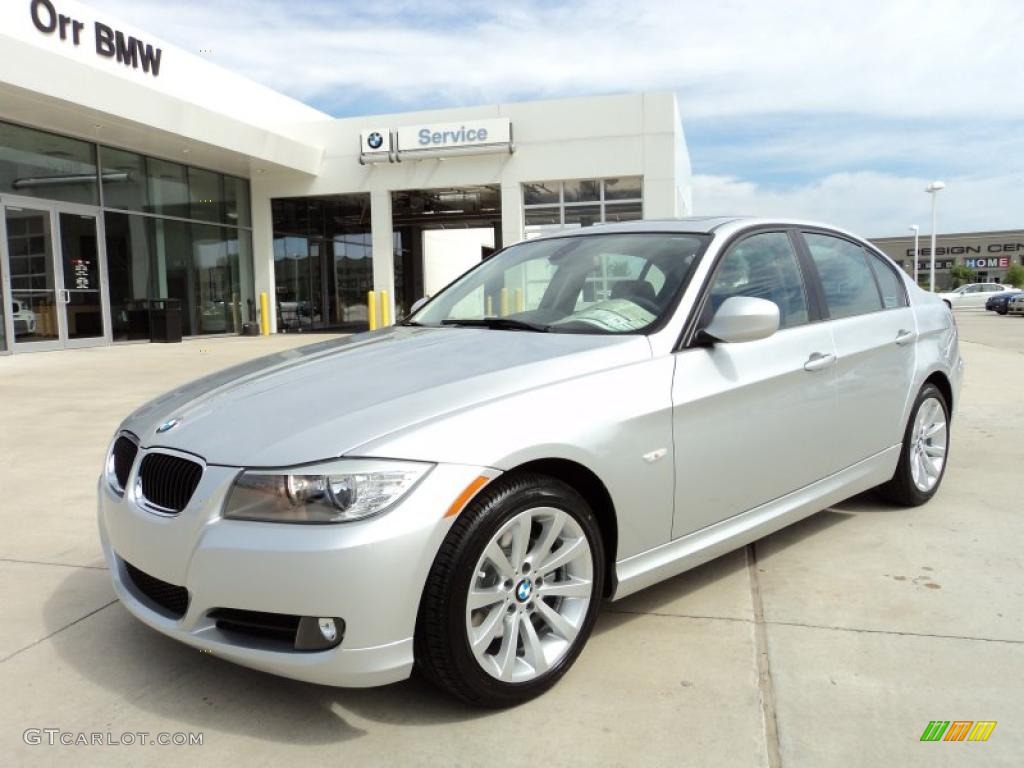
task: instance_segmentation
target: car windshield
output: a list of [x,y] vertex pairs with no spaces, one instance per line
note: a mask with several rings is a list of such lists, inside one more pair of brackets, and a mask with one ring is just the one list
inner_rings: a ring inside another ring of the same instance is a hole
[[499,330],[525,330],[568,333],[616,334],[641,333],[654,326],[673,309],[678,295],[687,284],[708,238],[702,235],[663,233],[635,233],[627,234],[599,234],[528,241],[504,249],[455,281],[404,322],[411,325],[488,327]]

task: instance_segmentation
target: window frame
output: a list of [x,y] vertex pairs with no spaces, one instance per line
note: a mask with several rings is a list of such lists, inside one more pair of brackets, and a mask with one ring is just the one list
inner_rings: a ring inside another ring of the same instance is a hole
[[[861,241],[837,231],[815,227],[799,227],[796,231],[800,245],[806,253],[809,268],[812,272],[820,294],[823,319],[833,322],[871,315],[875,313],[910,308],[910,302],[906,284],[902,277],[903,272],[892,265],[891,260],[880,251]],[[860,249],[875,288],[879,303],[879,309],[838,318],[832,317],[828,304],[820,274],[806,239],[805,235],[816,235],[825,236],[844,241]],[[898,282],[901,286],[905,303],[897,307],[886,307],[882,290],[877,277],[869,259],[872,255],[879,258],[887,268],[894,272]]]
[[797,227],[785,224],[765,224],[744,229],[732,235],[718,251],[700,287],[700,292],[687,317],[673,351],[677,353],[690,349],[707,347],[705,343],[698,341],[698,333],[701,328],[700,320],[709,300],[712,286],[724,259],[742,242],[754,236],[771,233],[782,233],[787,235],[797,261],[803,283],[808,312],[808,322],[791,328],[779,329],[776,333],[794,330],[828,320],[827,314],[823,314],[824,298],[818,275],[798,233]]

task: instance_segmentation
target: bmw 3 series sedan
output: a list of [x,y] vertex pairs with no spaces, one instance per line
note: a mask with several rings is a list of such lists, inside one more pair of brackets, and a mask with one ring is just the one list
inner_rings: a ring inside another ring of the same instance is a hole
[[471,704],[507,707],[552,687],[582,652],[603,600],[616,600],[733,550],[869,488],[898,505],[923,505],[937,492],[944,474],[963,367],[954,317],[940,298],[920,290],[875,247],[853,234],[818,224],[730,217],[637,222],[560,233],[508,246],[463,275],[396,326],[265,357],[187,384],[143,406],[125,420],[112,439],[98,488],[100,534],[117,594],[130,612],[156,630],[215,656],[287,677],[340,686],[374,686],[402,680],[415,670]]

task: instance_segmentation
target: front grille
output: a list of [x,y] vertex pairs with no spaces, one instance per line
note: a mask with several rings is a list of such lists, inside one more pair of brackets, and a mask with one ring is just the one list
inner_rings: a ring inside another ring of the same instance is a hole
[[149,453],[143,458],[139,471],[142,494],[151,504],[169,512],[178,513],[186,507],[197,487],[201,478],[203,470],[201,465],[190,460],[163,453]]
[[130,472],[138,451],[138,446],[133,440],[122,434],[114,443],[112,450],[114,474],[120,491],[125,488]]
[[161,608],[172,618],[179,619],[187,612],[189,599],[187,590],[183,587],[174,585],[163,581],[142,571],[125,561],[124,563],[127,574],[136,588],[147,598]]

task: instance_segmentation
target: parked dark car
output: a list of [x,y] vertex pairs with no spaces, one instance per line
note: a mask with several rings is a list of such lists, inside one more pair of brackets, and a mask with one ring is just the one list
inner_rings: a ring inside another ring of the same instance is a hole
[[1024,292],[1020,290],[1009,292],[1003,292],[988,298],[985,305],[985,309],[989,311],[994,311],[1001,315],[1006,315],[1008,310],[1008,303],[1011,298]]

